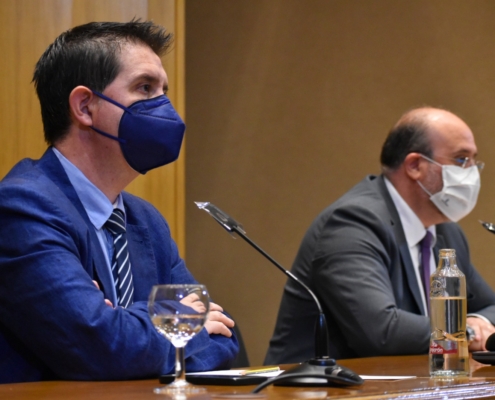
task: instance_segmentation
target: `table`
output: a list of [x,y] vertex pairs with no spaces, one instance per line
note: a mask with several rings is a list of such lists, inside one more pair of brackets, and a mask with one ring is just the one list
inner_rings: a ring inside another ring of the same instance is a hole
[[[266,399],[273,400],[302,399],[364,398],[371,400],[393,398],[423,399],[444,398],[471,398],[476,397],[495,398],[495,367],[487,366],[470,359],[471,377],[443,381],[429,378],[427,354],[418,356],[397,356],[339,360],[339,364],[350,368],[359,374],[368,375],[414,375],[418,378],[396,381],[367,381],[361,386],[341,388],[318,387],[306,388],[284,387],[268,387],[261,392]],[[157,380],[137,380],[135,381],[101,382],[87,382],[57,381],[11,384],[0,385],[0,399],[19,400],[43,399],[58,400],[65,399],[148,400],[172,399],[167,396],[155,395],[152,390],[160,385]],[[207,395],[189,397],[193,400],[240,399],[229,395],[234,393],[241,394],[250,392],[255,386],[230,387],[226,386],[205,386],[208,390]]]

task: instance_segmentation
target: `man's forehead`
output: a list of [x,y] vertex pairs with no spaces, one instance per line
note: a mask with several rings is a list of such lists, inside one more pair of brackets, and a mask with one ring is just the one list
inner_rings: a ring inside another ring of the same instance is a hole
[[143,44],[131,42],[122,47],[119,58],[121,71],[133,76],[137,76],[145,74],[151,75],[155,75],[164,77],[166,75],[160,58],[149,46]]
[[476,153],[477,150],[473,134],[468,126],[461,119],[442,119],[440,118],[432,122],[431,120],[429,132],[431,143],[435,152],[452,153]]

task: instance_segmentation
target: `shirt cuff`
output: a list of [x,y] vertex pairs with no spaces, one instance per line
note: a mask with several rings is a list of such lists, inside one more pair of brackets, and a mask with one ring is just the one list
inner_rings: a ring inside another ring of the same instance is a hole
[[488,320],[485,316],[478,314],[474,313],[470,313],[472,314],[467,314],[467,317],[472,317],[479,318],[483,320],[489,324],[492,325],[491,321]]

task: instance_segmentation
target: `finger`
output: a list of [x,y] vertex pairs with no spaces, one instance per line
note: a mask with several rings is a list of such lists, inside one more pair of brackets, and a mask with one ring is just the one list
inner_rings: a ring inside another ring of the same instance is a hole
[[210,302],[210,311],[218,311],[223,312],[223,308],[219,305],[213,302]]
[[207,321],[205,324],[205,328],[208,332],[210,334],[220,334],[227,337],[231,337],[232,336],[232,332],[222,323],[217,321]]
[[92,281],[98,290],[99,288],[100,290],[98,282],[94,280]]
[[490,324],[483,320],[479,318],[468,318],[467,321],[469,326],[472,327],[475,332],[476,336],[479,336],[480,340],[486,340],[490,334],[494,332],[495,328]]
[[484,345],[483,347],[480,341],[474,341],[472,342],[471,342],[468,348],[468,349],[470,352],[477,351],[483,351],[484,349]]
[[199,302],[197,302],[190,304],[185,305],[189,307],[194,311],[194,312],[202,314],[205,314],[206,312],[206,308],[203,303],[198,301]]
[[190,305],[197,301],[199,298],[198,294],[192,293],[183,298],[180,302],[183,304],[188,305]]
[[210,321],[216,321],[220,322],[230,328],[234,328],[235,322],[224,314],[218,311],[213,311],[215,312],[210,312],[208,319]]
[[111,301],[107,299],[104,299],[106,305],[111,306],[109,307],[113,308],[113,305]]
[[205,306],[202,302],[196,302],[191,306],[196,312],[205,314],[207,310]]

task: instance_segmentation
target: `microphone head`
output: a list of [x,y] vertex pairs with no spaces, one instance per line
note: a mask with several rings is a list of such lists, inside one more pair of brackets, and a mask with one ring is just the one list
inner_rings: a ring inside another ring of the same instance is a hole
[[483,227],[492,233],[494,233],[495,235],[495,224],[487,222],[481,221],[482,220],[478,221],[481,223]]
[[246,233],[243,229],[242,225],[240,224],[213,204],[209,202],[195,202],[198,208],[204,210],[229,232],[238,231],[236,232],[244,234]]
[[495,333],[493,334],[491,334],[488,338],[485,345],[486,349],[490,351],[495,351]]

